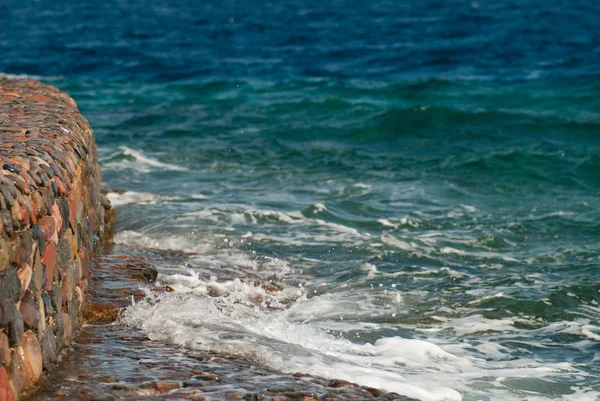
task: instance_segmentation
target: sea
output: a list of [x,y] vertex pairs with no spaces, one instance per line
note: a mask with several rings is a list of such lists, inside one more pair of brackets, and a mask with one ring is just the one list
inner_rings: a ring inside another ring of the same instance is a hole
[[157,0],[45,1],[3,0],[0,4],[0,73],[43,80],[71,94],[94,130],[104,182],[117,213],[115,243],[137,249],[180,251],[191,255],[186,263],[159,269],[158,284],[173,287],[173,292],[149,293],[147,300],[132,302],[118,322],[166,346],[227,354],[286,373],[298,372],[351,381],[428,401],[457,400],[600,400],[600,5],[595,0],[395,0],[161,1]]

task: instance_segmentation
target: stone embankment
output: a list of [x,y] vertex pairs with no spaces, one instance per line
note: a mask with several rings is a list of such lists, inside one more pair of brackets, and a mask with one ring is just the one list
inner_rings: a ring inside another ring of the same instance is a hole
[[110,206],[101,194],[101,174],[92,130],[72,99],[57,89],[36,81],[0,77],[0,378],[0,401],[17,399],[34,389],[44,373],[51,370],[61,352],[70,342],[76,329],[82,324],[87,301],[90,259],[92,253],[97,250],[103,237],[108,234],[114,215]]

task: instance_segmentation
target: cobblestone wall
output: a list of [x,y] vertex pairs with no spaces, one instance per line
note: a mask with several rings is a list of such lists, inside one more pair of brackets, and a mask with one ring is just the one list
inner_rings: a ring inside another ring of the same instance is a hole
[[0,77],[0,368],[0,401],[16,399],[35,388],[44,371],[51,369],[62,349],[69,344],[77,327],[82,324],[85,310],[91,253],[98,248],[101,239],[112,222],[112,209],[101,193],[101,174],[97,160],[97,151],[91,129],[71,98],[57,89],[36,81]]

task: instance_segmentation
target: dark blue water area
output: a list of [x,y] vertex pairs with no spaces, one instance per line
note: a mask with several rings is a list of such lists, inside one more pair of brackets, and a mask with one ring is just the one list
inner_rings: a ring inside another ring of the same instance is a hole
[[[126,191],[112,196],[117,209],[118,244],[197,252],[198,283],[210,276],[273,279],[283,288],[306,288],[304,295],[281,310],[281,321],[293,323],[327,352],[330,338],[318,329],[339,335],[341,353],[355,361],[366,349],[352,347],[389,341],[399,348],[398,361],[350,379],[385,377],[390,372],[419,383],[423,391],[440,385],[458,390],[466,400],[523,399],[596,399],[600,374],[596,363],[600,330],[598,277],[600,242],[600,5],[595,1],[454,1],[220,1],[4,1],[0,2],[0,73],[40,78],[72,95],[94,129],[105,185]],[[458,362],[442,353],[402,362],[414,349],[398,338],[427,342],[463,359]],[[292,341],[286,333],[279,337],[262,332],[274,311],[262,307],[256,329],[273,343]],[[461,399],[417,392],[412,394],[426,400]],[[394,379],[369,383],[394,389]],[[161,323],[149,335],[163,336]],[[291,354],[265,361],[294,360]],[[302,364],[280,368],[302,371]],[[365,368],[379,359],[356,363]],[[317,315],[302,315],[305,306]]]
[[345,1],[306,2],[297,0],[204,2],[188,0],[176,2],[154,1],[5,1],[0,4],[0,71],[17,74],[95,78],[105,80],[139,80],[168,81],[210,76],[231,79],[250,76],[271,79],[298,77],[392,78],[397,80],[436,79],[475,79],[496,80],[555,79],[595,77],[600,69],[600,8],[595,0],[564,1],[556,0],[541,2],[532,0],[510,1]]

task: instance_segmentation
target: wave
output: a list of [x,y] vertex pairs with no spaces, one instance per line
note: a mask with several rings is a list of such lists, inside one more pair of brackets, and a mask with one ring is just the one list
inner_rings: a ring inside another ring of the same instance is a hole
[[111,171],[116,171],[133,170],[142,173],[147,173],[158,170],[177,171],[184,172],[190,169],[175,164],[162,162],[153,158],[148,157],[141,151],[125,146],[119,146],[118,151],[110,155],[103,157],[100,162],[104,169]]
[[[454,356],[431,342],[398,338],[386,338],[371,344],[356,344],[329,334],[322,330],[286,317],[286,312],[254,307],[255,303],[251,301],[255,287],[239,286],[225,295],[215,297],[197,296],[182,293],[162,294],[148,294],[149,299],[134,304],[126,310],[121,323],[139,328],[153,340],[165,341],[197,350],[205,350],[242,357],[268,365],[283,372],[293,373],[297,371],[332,378],[349,380],[419,398],[425,401],[455,401],[463,399],[457,391],[443,385],[450,382],[455,372],[468,370],[472,367],[468,360]],[[395,366],[410,366],[425,370],[421,379],[408,375]],[[432,376],[436,377],[438,384],[433,384]],[[427,384],[421,382],[428,375]]]
[[118,192],[112,191],[107,194],[107,198],[108,198],[113,206],[119,206],[131,204],[151,204],[161,202],[166,202],[183,199],[181,197],[175,196],[168,196],[156,194],[142,192],[130,191]]
[[40,80],[41,81],[52,82],[65,80],[65,77],[61,75],[53,76],[32,75],[30,74],[15,74],[5,73],[0,71],[0,77],[12,78],[23,79]]

